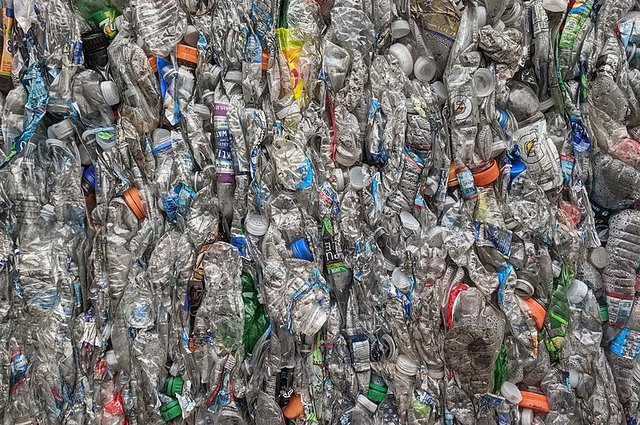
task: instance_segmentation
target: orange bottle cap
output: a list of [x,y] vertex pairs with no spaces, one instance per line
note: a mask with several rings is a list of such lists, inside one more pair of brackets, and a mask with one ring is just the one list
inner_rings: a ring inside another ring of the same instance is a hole
[[125,202],[129,207],[137,218],[140,220],[144,219],[146,216],[144,209],[143,203],[138,190],[135,186],[131,186],[122,196]]
[[529,298],[524,300],[529,308],[530,312],[534,319],[537,330],[539,331],[543,328],[546,315],[546,310],[538,301],[533,298]]
[[449,169],[448,182],[448,187],[454,187],[458,186],[459,182],[458,184],[457,176],[455,168],[455,164],[452,162]]
[[180,59],[184,61],[189,62],[197,66],[198,60],[198,49],[184,44],[178,44],[176,48],[176,55],[177,59]]
[[269,59],[269,54],[265,51],[263,51],[262,54],[262,70],[267,72]]
[[155,56],[151,56],[147,58],[151,67],[155,74],[158,71],[156,58]]
[[487,186],[491,184],[499,178],[500,172],[497,162],[492,158],[492,163],[490,167],[485,170],[481,171],[477,173],[473,172],[474,183],[475,181],[476,186]]
[[544,395],[533,392],[527,391],[521,391],[522,399],[518,405],[522,408],[528,408],[536,412],[543,413],[549,413],[549,402],[548,398]]
[[304,407],[303,407],[300,395],[296,393],[292,395],[290,399],[288,404],[283,408],[283,413],[285,417],[290,420],[293,420],[303,415],[304,413]]

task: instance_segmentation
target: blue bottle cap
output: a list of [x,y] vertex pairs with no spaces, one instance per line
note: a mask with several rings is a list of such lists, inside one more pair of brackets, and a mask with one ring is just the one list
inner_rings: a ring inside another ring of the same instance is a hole
[[303,259],[309,261],[313,261],[313,255],[311,251],[308,243],[305,237],[301,237],[293,242],[290,247],[295,257],[299,259]]
[[83,189],[88,192],[95,190],[96,180],[95,169],[94,165],[90,165],[83,170],[82,182],[83,184]]
[[519,158],[514,158],[512,161],[512,166],[510,172],[510,177],[512,181],[516,176],[517,176],[526,170],[526,166],[523,161]]

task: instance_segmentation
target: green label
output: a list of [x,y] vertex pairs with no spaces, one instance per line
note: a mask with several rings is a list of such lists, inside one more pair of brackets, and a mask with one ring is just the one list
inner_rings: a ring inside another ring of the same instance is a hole
[[116,17],[120,15],[119,11],[112,7],[108,7],[99,10],[91,15],[89,16],[89,20],[97,27],[101,29],[106,35],[109,39],[113,39],[117,33],[117,28],[115,22]]

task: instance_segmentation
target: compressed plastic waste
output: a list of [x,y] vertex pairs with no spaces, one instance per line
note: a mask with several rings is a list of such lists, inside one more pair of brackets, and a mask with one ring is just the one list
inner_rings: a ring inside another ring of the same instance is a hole
[[226,0],[2,0],[0,7],[0,319],[0,422],[7,424],[258,424],[423,425],[440,424],[637,424],[640,412],[640,3],[632,0],[294,0],[234,2]]

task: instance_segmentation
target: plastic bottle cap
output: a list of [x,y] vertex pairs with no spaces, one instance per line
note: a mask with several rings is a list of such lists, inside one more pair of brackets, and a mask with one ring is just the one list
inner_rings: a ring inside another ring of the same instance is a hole
[[553,275],[555,278],[559,277],[561,272],[561,264],[557,261],[554,260],[552,263],[552,267]]
[[538,301],[533,298],[529,298],[524,300],[529,308],[530,313],[534,320],[536,328],[539,332],[543,328],[546,315],[546,310]]
[[160,411],[162,419],[168,422],[182,415],[182,410],[180,405],[178,401],[174,399],[164,404],[160,407]]
[[292,420],[296,419],[304,414],[304,408],[302,404],[301,396],[295,392],[289,400],[286,406],[284,406],[283,411],[285,418]]
[[107,104],[111,106],[117,105],[120,101],[119,93],[116,84],[112,81],[108,80],[100,83],[100,89],[104,99]]
[[156,57],[154,56],[149,56],[148,59],[148,61],[150,65],[153,72],[156,73],[158,72],[157,61]]
[[448,180],[448,187],[455,187],[459,185],[455,168],[455,164],[452,162],[449,169]]
[[408,230],[413,231],[419,231],[420,229],[420,224],[417,220],[412,214],[407,211],[403,211],[400,213],[400,217],[403,227]]
[[383,262],[385,270],[391,272],[395,270],[396,266],[392,261],[385,257]]
[[365,396],[361,394],[359,394],[357,398],[357,402],[370,412],[374,414],[377,409],[377,404],[376,404],[370,400]]
[[515,286],[515,294],[523,298],[530,298],[534,293],[534,288],[532,284],[527,281],[523,279],[517,279]]
[[342,169],[334,169],[332,173],[335,179],[336,187],[337,191],[343,191],[345,186],[345,182],[344,173]]
[[549,412],[549,403],[548,399],[545,395],[536,393],[529,391],[521,391],[522,399],[519,404],[521,408],[528,408],[534,411],[534,412],[545,413],[545,414]]
[[549,12],[556,13],[561,13],[565,11],[566,10],[568,1],[566,0],[543,0],[543,8]]
[[410,33],[410,28],[409,24],[406,20],[402,19],[397,19],[391,23],[391,31],[393,39],[399,39],[406,36]]
[[534,415],[534,411],[528,408],[524,408],[521,410],[520,419],[520,424],[523,425],[530,425],[533,423]]
[[489,69],[485,68],[478,68],[474,73],[473,78],[474,82],[474,86],[476,91],[477,96],[481,97],[485,97],[490,95],[494,91],[495,87],[495,79],[493,73]]
[[445,371],[443,366],[441,365],[428,365],[427,368],[427,375],[433,379],[437,380],[442,379],[445,377]]
[[74,126],[68,118],[50,126],[50,129],[53,134],[52,138],[56,138],[62,140],[72,137],[75,132]]
[[502,396],[508,401],[513,404],[519,404],[522,399],[522,395],[520,391],[517,386],[513,383],[509,381],[504,381],[500,389]]
[[424,190],[424,194],[428,196],[432,196],[435,195],[439,185],[437,180],[434,177],[430,176],[428,177],[427,177],[425,186]]
[[411,283],[409,276],[405,273],[397,266],[393,271],[391,277],[393,285],[400,291],[403,293],[405,293],[410,289]]
[[583,282],[577,279],[576,278],[569,288],[567,292],[567,300],[573,304],[577,304],[581,302],[587,296],[588,292],[588,286]]
[[185,44],[178,44],[176,47],[176,58],[183,61],[187,62],[195,66],[198,62],[198,50],[195,48]]
[[412,98],[408,98],[405,100],[405,104],[407,111],[408,114],[415,114],[416,112]]
[[341,145],[339,145],[336,150],[336,162],[341,165],[345,167],[351,167],[357,161],[357,157],[350,151]]
[[600,246],[595,248],[590,252],[589,259],[592,265],[599,269],[604,269],[609,263],[609,259],[608,252],[605,247]]
[[417,59],[414,64],[413,70],[415,77],[419,80],[423,82],[430,82],[435,76],[437,71],[437,67],[435,62],[433,59],[420,56]]
[[387,392],[387,390],[382,391],[371,387],[374,384],[370,384],[369,387],[367,394],[367,398],[375,403],[380,403],[385,399]]
[[473,172],[473,178],[476,186],[487,186],[491,184],[498,179],[500,175],[500,171],[496,161],[492,159],[492,164],[486,169],[482,171],[477,173]]
[[225,75],[225,79],[226,81],[242,85],[242,72],[237,70],[229,70]]
[[396,346],[395,342],[393,338],[390,334],[384,334],[381,338],[382,345],[385,347],[385,358],[388,359],[392,359],[395,357],[396,353]]
[[263,236],[267,231],[269,226],[269,222],[267,218],[261,215],[249,213],[245,219],[244,225],[248,233],[254,236],[259,237]]
[[166,394],[172,397],[177,394],[181,395],[183,391],[184,381],[181,376],[170,376],[167,382],[167,390]]
[[552,107],[554,106],[554,101],[551,97],[539,103],[539,109],[543,112],[544,112],[548,110]]
[[65,145],[61,140],[57,139],[50,138],[45,140],[45,142],[48,148],[54,147],[58,147],[62,149],[64,149]]
[[290,247],[295,257],[299,259],[303,259],[309,261],[313,261],[313,255],[311,251],[308,243],[305,237],[300,237],[291,243]]
[[144,209],[143,203],[138,190],[135,186],[131,186],[122,196],[124,201],[129,207],[137,218],[140,220],[144,219],[146,216]]
[[364,176],[362,168],[359,166],[355,166],[357,167],[352,167],[349,171],[349,179],[350,185],[356,190],[361,190],[364,186]]
[[476,10],[477,10],[477,17],[478,27],[480,28],[484,27],[487,23],[487,13],[485,7],[482,6],[478,6]]
[[572,388],[577,389],[582,382],[584,378],[584,377],[583,373],[577,371],[572,369],[568,370],[569,376],[569,382]]
[[410,376],[415,376],[418,370],[418,366],[407,356],[405,355],[401,355],[397,357],[396,365],[396,369],[401,373]]
[[436,81],[431,84],[431,87],[437,96],[439,101],[439,104],[442,105],[445,103],[448,97],[446,88],[443,82],[441,81]]
[[197,47],[198,42],[200,33],[196,27],[192,25],[188,25],[185,32],[184,36],[184,40],[188,45],[193,47]]
[[95,167],[92,165],[88,165],[90,166],[85,167],[83,171],[83,180],[84,180],[88,183],[91,188],[91,189],[95,189],[96,182]]
[[410,50],[404,45],[399,43],[395,43],[389,48],[389,53],[397,59],[401,68],[403,72],[406,76],[410,75],[413,69],[413,61]]
[[501,20],[499,20],[493,24],[493,27],[495,31],[499,32],[503,32],[505,29],[505,25],[503,21]]

